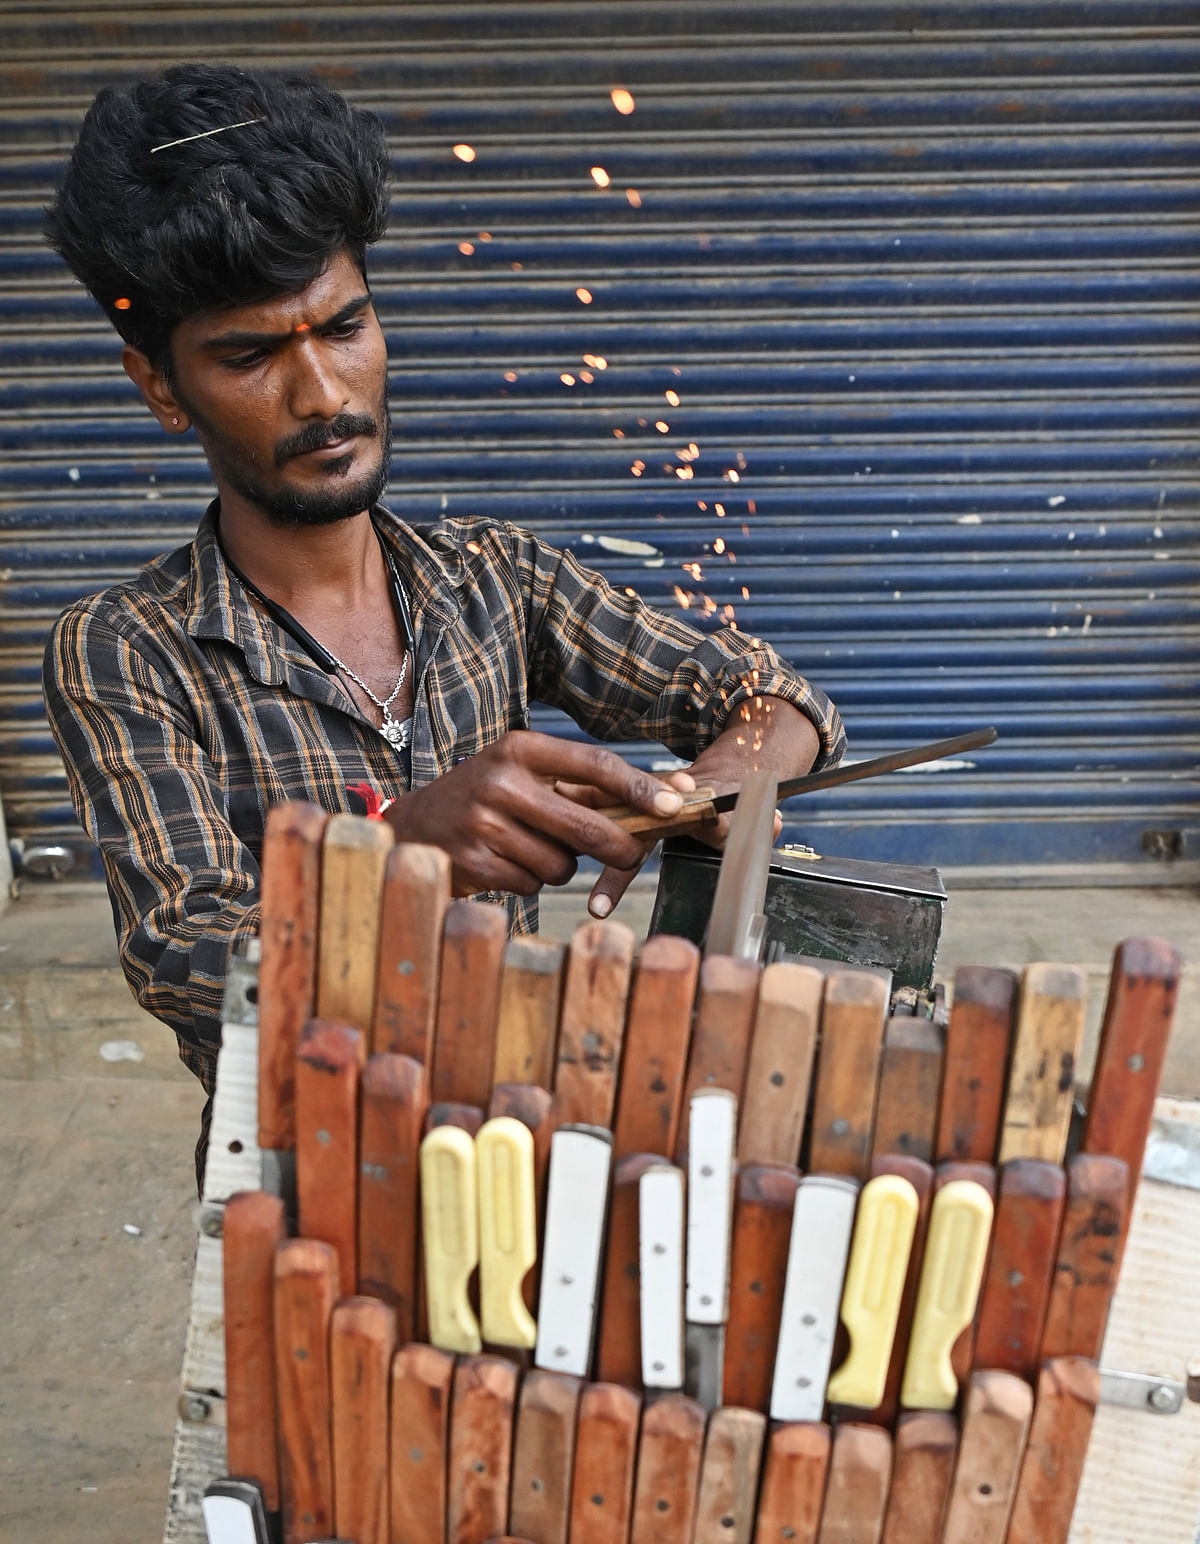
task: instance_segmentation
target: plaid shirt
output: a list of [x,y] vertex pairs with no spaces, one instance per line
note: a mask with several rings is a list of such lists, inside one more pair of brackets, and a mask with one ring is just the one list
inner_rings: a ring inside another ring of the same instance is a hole
[[[139,1003],[175,1030],[184,1061],[211,1092],[227,960],[259,926],[259,865],[266,811],[281,800],[306,799],[332,812],[361,810],[347,786],[364,781],[388,795],[404,787],[396,754],[340,686],[273,622],[253,607],[220,553],[214,502],[191,544],[154,561],[132,579],[72,605],[57,622],[47,647],[44,680],[48,710],[79,818],[100,849],[110,890],[124,972]],[[838,759],[845,740],[829,699],[781,663],[773,651],[729,630],[706,635],[610,587],[604,580],[515,526],[463,518],[414,529],[380,506],[374,520],[406,580],[416,624],[411,787],[423,786],[513,729],[528,727],[533,700],[558,706],[598,740],[653,739],[690,759],[719,733],[733,709],[752,694],[780,696],[801,708],[820,730],[822,764]],[[506,897],[515,931],[536,929],[536,900]]]

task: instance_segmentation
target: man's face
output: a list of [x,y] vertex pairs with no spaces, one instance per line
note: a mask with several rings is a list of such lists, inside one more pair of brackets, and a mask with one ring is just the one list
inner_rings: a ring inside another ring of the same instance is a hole
[[238,497],[281,524],[328,524],[356,515],[378,500],[386,482],[391,442],[385,342],[363,277],[349,254],[342,251],[304,291],[206,313],[178,324],[171,336],[174,396],[192,419],[226,506]]

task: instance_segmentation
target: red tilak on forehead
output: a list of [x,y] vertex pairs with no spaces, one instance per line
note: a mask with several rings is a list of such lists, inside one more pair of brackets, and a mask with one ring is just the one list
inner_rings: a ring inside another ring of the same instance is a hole
[[310,324],[306,322],[296,323],[293,330],[297,333],[304,332],[310,330]]

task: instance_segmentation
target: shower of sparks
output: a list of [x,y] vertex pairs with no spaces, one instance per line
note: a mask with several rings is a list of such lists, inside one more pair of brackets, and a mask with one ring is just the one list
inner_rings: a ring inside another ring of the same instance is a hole
[[476,152],[474,148],[467,144],[457,144],[453,146],[453,154],[461,161],[468,163],[473,162],[476,158]]
[[575,292],[577,299],[583,304],[587,305],[592,303],[593,297],[591,292],[584,287],[578,287]]
[[691,593],[684,591],[679,585],[675,584],[672,587],[677,602],[682,609],[686,610],[690,607],[693,597]]
[[626,198],[631,207],[638,209],[642,207],[642,198],[638,190],[631,188],[626,188]]
[[461,254],[468,256],[472,255],[476,250],[475,246],[472,242],[464,240],[458,244],[458,249]]
[[623,88],[614,88],[610,93],[611,100],[617,111],[626,116],[632,114],[635,108],[635,102],[631,93]]
[[611,184],[611,180],[610,176],[604,168],[599,166],[593,166],[590,170],[590,174],[597,187],[604,189],[608,188]]
[[680,404],[680,399],[679,394],[672,389],[665,390],[665,400],[672,406],[677,408]]

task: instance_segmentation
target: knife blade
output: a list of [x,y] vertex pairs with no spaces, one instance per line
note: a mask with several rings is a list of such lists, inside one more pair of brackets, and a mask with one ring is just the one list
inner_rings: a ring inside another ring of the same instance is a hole
[[549,1088],[553,1078],[556,1043],[562,993],[565,950],[560,942],[534,935],[509,938],[503,954],[499,1009],[492,1077],[493,1085],[506,1082],[522,1083]]
[[432,1065],[443,929],[451,891],[449,854],[425,843],[397,843],[388,854],[384,871],[374,1015],[371,1030],[371,1050],[409,1056],[429,1070]]
[[337,1538],[354,1540],[356,1544],[390,1544],[388,1492],[388,1455],[389,1375],[396,1334],[395,1314],[387,1304],[370,1297],[348,1296],[335,1303],[330,1326],[331,1421],[335,1531]]
[[1016,1008],[1018,981],[1013,971],[965,965],[955,972],[951,1012],[947,1029],[944,1070],[937,1124],[936,1160],[994,1162],[998,1146],[1005,1084]]
[[946,1410],[954,1408],[959,1382],[951,1363],[951,1353],[958,1336],[973,1322],[988,1248],[994,1201],[982,1184],[969,1180],[952,1180],[937,1190],[932,1203],[925,1254],[901,1392],[901,1404],[907,1408]]
[[512,1535],[549,1544],[567,1544],[578,1413],[583,1382],[579,1377],[532,1368],[521,1380],[516,1418],[508,1525]]
[[815,1421],[821,1419],[858,1192],[857,1182],[841,1176],[811,1175],[802,1180],[796,1193],[769,1415],[776,1420]]
[[1023,974],[998,1155],[1001,1165],[1014,1158],[1038,1158],[1061,1164],[1064,1157],[1074,1094],[1074,1079],[1085,1019],[1087,982],[1086,972],[1076,967],[1038,962],[1027,966]]
[[708,1422],[702,1460],[692,1544],[752,1544],[756,1504],[766,1428],[766,1416],[761,1412],[731,1407],[713,1409]]
[[939,1544],[958,1446],[958,1424],[953,1414],[945,1411],[909,1411],[898,1419],[893,1442],[893,1469],[881,1544]]
[[642,1413],[630,1544],[691,1544],[697,1499],[706,1417],[703,1408],[684,1394],[668,1394],[647,1404]]
[[513,1363],[502,1357],[483,1354],[461,1356],[455,1369],[452,1388],[448,1461],[446,1532],[450,1544],[480,1544],[506,1531],[513,1442],[513,1424],[519,1373]]
[[732,1235],[729,1310],[725,1336],[724,1399],[731,1405],[767,1411],[771,1393],[796,1192],[800,1184],[800,1172],[791,1166],[748,1164],[738,1170]]
[[850,1354],[828,1380],[827,1397],[830,1404],[873,1410],[883,1398],[920,1204],[915,1187],[899,1175],[883,1173],[868,1181],[860,1194],[841,1302],[840,1316],[850,1336]]
[[627,1544],[631,1522],[641,1404],[633,1390],[610,1383],[598,1382],[584,1385],[579,1404],[568,1538],[595,1544]]
[[330,1245],[311,1239],[291,1238],[281,1242],[275,1254],[274,1326],[278,1397],[283,1544],[303,1544],[316,1535],[333,1532],[333,1483],[330,1411],[329,1325],[338,1289],[338,1256]]
[[[741,1099],[760,976],[760,969],[755,962],[711,954],[702,959],[696,1013],[684,1082],[685,1108],[695,1090],[707,1087],[723,1088]],[[686,1165],[687,1121],[681,1121],[674,1154],[676,1163]]]
[[432,1100],[486,1107],[491,1089],[502,961],[508,930],[506,909],[498,904],[460,901],[449,906],[444,923],[430,1090]]
[[675,1151],[683,1092],[683,1083],[700,962],[700,950],[689,940],[661,933],[645,940],[633,982],[614,1122],[614,1159],[618,1162],[637,1151],[665,1156]]
[[283,1202],[279,1197],[250,1191],[233,1194],[227,1202],[224,1214],[222,1260],[224,1303],[227,1462],[230,1473],[258,1483],[266,1510],[273,1513],[279,1510],[278,1444],[273,1329],[274,1254],[287,1233]]
[[795,1544],[816,1544],[826,1483],[831,1443],[830,1428],[822,1423],[795,1422],[775,1426],[769,1434],[754,1544],[774,1544],[783,1539]]
[[293,1149],[295,1145],[294,1070],[301,1029],[314,1012],[316,983],[321,847],[328,816],[323,809],[303,801],[292,801],[271,807],[266,816],[261,867],[261,957],[258,987],[258,1143],[262,1149]]
[[711,1411],[722,1405],[725,1322],[728,1316],[730,1254],[735,1166],[734,1156],[737,1122],[737,1100],[733,1094],[721,1088],[702,1088],[694,1092],[690,1100],[687,1187],[685,1316],[686,1320],[685,1385],[688,1393]]
[[1128,1167],[1122,1159],[1099,1154],[1079,1153],[1068,1163],[1066,1204],[1039,1354],[1042,1359],[1078,1356],[1098,1360],[1119,1272],[1118,1250],[1123,1231],[1129,1190]]
[[345,1023],[364,1034],[364,1044],[373,1020],[377,977],[382,888],[387,859],[394,844],[394,830],[384,822],[347,814],[334,814],[327,821],[322,849],[316,999],[316,1017]]
[[397,1338],[402,1344],[414,1338],[418,1248],[419,1186],[418,1153],[427,1106],[427,1084],[424,1066],[411,1057],[386,1052],[369,1057],[361,1079],[358,1222],[358,1290],[388,1302],[397,1314]]
[[340,1278],[348,1289],[357,1282],[358,1095],[366,1036],[345,1024],[316,1019],[308,1021],[301,1034],[295,1072],[296,1146],[296,1177],[299,1230],[304,1237],[324,1241],[337,1249]]
[[958,1453],[940,1544],[1004,1544],[1032,1412],[1033,1390],[1024,1380],[1006,1371],[974,1371],[967,1386]]
[[645,1168],[638,1182],[641,1374],[643,1386],[649,1392],[682,1390],[684,1379],[685,1177],[683,1169],[660,1161]]
[[390,1496],[391,1544],[446,1544],[447,1466],[451,1393],[455,1364],[453,1355],[421,1342],[400,1346],[393,1359],[391,1377],[389,1492]]
[[740,1163],[779,1163],[793,1165],[798,1162],[808,1103],[824,983],[821,973],[810,966],[781,961],[767,964],[761,973],[746,1069],[739,1124],[737,1157]]
[[1036,1400],[1005,1544],[1067,1544],[1075,1504],[1100,1393],[1100,1374],[1094,1362],[1081,1357],[1065,1357],[1046,1360],[1039,1371]]
[[1012,1371],[1032,1383],[1036,1381],[1043,1326],[1052,1280],[1066,1194],[1066,1175],[1058,1165],[1035,1159],[1015,1159],[1001,1168],[990,1255],[981,1293],[973,1361],[975,1367]]
[[875,1426],[845,1421],[834,1428],[826,1494],[817,1544],[877,1544],[882,1528],[892,1464],[892,1435]]
[[889,996],[889,982],[884,975],[848,968],[833,970],[826,980],[822,1012],[821,1043],[818,1054],[809,1145],[809,1167],[814,1173],[841,1174],[862,1181],[868,1176],[871,1135],[874,1125],[879,1069]]
[[560,1124],[577,1123],[606,1127],[611,1126],[624,1033],[627,1001],[636,942],[632,930],[620,921],[585,921],[576,929],[569,946],[565,989],[559,1028],[553,1091]]
[[469,1281],[479,1259],[477,1159],[474,1138],[457,1126],[441,1125],[429,1131],[420,1144],[420,1168],[426,1308],[431,1343],[443,1350],[464,1353],[477,1353],[482,1347],[479,1325],[469,1299]]
[[[988,727],[909,749],[780,781],[775,795],[779,802],[807,793],[893,772],[982,748],[994,742],[998,736],[996,728]],[[711,788],[701,787],[684,796],[683,808],[672,817],[654,815],[623,805],[605,807],[599,811],[632,834],[667,833],[696,826],[735,806],[741,788],[718,796]]]
[[642,1174],[653,1165],[664,1161],[654,1154],[634,1153],[620,1160],[614,1167],[610,1211],[605,1247],[601,1303],[596,1347],[595,1372],[597,1380],[636,1389],[641,1387],[642,1362],[641,1355],[639,1229],[639,1187]]
[[537,1366],[586,1378],[590,1364],[611,1166],[611,1132],[601,1127],[575,1124],[560,1126],[552,1138],[535,1360]]
[[765,900],[769,873],[776,806],[777,778],[767,770],[750,771],[739,788],[720,864],[712,907],[705,934],[705,953],[758,962],[765,931]]
[[510,1117],[496,1117],[484,1123],[475,1139],[479,1195],[481,1333],[486,1344],[524,1350],[534,1347],[537,1327],[522,1298],[523,1281],[535,1262],[537,1247],[533,1133],[522,1123]]

